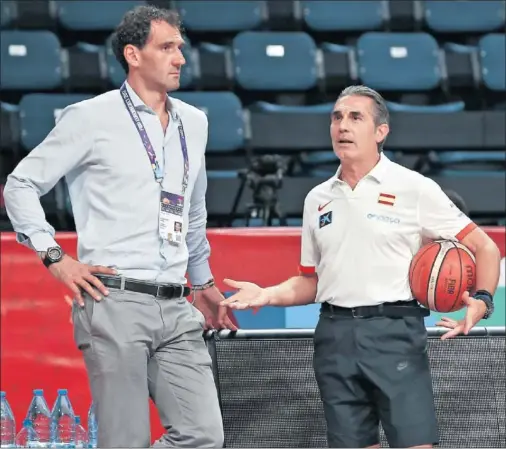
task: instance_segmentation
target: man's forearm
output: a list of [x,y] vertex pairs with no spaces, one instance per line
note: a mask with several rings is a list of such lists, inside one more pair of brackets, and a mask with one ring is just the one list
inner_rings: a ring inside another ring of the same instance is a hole
[[489,243],[476,249],[475,257],[477,270],[476,275],[476,290],[485,290],[494,295],[498,284],[500,273],[500,254],[499,250],[494,242],[490,240]]
[[270,306],[293,306],[304,305],[314,303],[317,291],[317,276],[296,276],[278,285],[266,288],[266,290],[270,298],[269,303]]

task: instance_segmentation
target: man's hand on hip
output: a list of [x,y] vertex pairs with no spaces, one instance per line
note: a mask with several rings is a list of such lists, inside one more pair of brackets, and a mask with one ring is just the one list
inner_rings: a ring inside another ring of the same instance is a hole
[[94,274],[106,274],[113,275],[117,273],[114,269],[102,266],[96,266],[83,264],[75,260],[68,255],[64,255],[61,261],[51,264],[48,269],[54,277],[67,286],[74,294],[76,300],[80,306],[84,306],[84,300],[82,295],[82,291],[89,293],[95,300],[100,301],[103,296],[107,296],[109,293],[107,289],[102,283]]

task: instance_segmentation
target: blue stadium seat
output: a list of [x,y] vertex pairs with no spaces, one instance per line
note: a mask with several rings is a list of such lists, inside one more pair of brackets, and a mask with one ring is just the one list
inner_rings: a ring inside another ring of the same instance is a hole
[[15,6],[13,1],[7,0],[2,0],[0,3],[0,26],[2,29],[8,27],[11,23],[14,18],[15,10]]
[[402,112],[425,113],[450,113],[464,111],[465,107],[465,103],[462,101],[456,101],[458,102],[447,103],[436,105],[414,105],[404,104],[392,102],[386,102],[388,108],[390,112]]
[[[122,85],[126,78],[126,75],[120,63],[117,61],[111,46],[111,35],[105,42],[107,73],[109,81],[114,87],[118,88]],[[183,49],[183,55],[185,58],[186,62],[181,71],[180,84],[180,88],[183,89],[187,88],[193,85],[195,73],[196,73],[196,64],[190,41],[186,39]]]
[[306,25],[311,29],[317,31],[369,31],[381,28],[388,17],[388,13],[387,2],[379,0],[363,1],[318,1],[310,0],[302,2],[303,16]]
[[189,1],[179,0],[176,4],[181,16],[185,28],[191,31],[203,32],[216,31],[226,32],[227,31],[237,31],[250,30],[256,28],[262,24],[263,20],[265,6],[263,1],[256,1],[246,0],[234,2],[230,1],[194,0]]
[[505,20],[505,2],[496,0],[490,1],[485,0],[465,1],[453,1],[431,0],[429,1],[424,1],[425,17],[428,28],[436,32],[459,32],[463,33],[472,32],[490,32],[504,26]]
[[250,90],[304,91],[315,87],[317,82],[316,47],[314,40],[307,34],[302,32],[257,32],[247,31],[239,33],[232,42],[234,70],[237,82],[242,88]]
[[1,88],[7,90],[26,90],[53,89],[59,87],[62,81],[62,74],[60,54],[60,43],[56,35],[49,31],[25,31],[5,30],[0,33],[1,63],[0,72]]
[[362,35],[357,42],[357,56],[359,68],[359,75],[363,83],[374,89],[390,91],[427,91],[438,87],[441,79],[441,67],[440,52],[437,41],[431,35],[424,33],[386,33],[370,32]]
[[43,141],[52,129],[54,128],[56,119],[63,109],[72,104],[91,98],[93,95],[63,94],[26,94],[21,100],[19,105],[20,111],[21,143],[26,150],[31,150]]
[[126,12],[138,6],[147,3],[144,1],[126,0],[122,1],[118,0],[101,0],[99,4],[95,3],[94,7],[90,7],[90,1],[81,1],[77,0],[71,1],[63,1],[59,0],[57,3],[59,21],[64,28],[71,30],[87,30],[92,31],[103,30],[101,31],[113,30],[119,23]]
[[207,149],[211,152],[227,152],[236,150],[242,148],[244,144],[244,125],[242,111],[242,104],[238,97],[232,92],[176,92],[170,93],[170,96],[179,99],[204,111],[208,117],[209,125],[209,133]]
[[[248,221],[244,218],[237,218],[232,221],[232,227],[247,227],[245,226],[254,227],[264,227],[265,225],[264,221],[260,218],[250,218]],[[302,227],[302,218],[286,218],[286,227]],[[281,226],[279,219],[276,218],[272,220],[272,226],[276,227]]]
[[13,152],[17,149],[20,137],[19,120],[19,106],[17,105],[0,102],[0,123],[1,127],[0,140],[0,150],[5,150],[9,152]]
[[506,34],[490,34],[481,38],[478,44],[481,64],[483,83],[489,89],[495,91],[506,91]]

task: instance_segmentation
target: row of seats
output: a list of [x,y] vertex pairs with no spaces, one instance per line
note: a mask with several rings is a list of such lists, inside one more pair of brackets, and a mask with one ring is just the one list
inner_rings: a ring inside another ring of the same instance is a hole
[[[249,148],[256,152],[269,151],[286,153],[302,151],[312,152],[305,163],[336,163],[332,153],[328,130],[333,103],[308,106],[282,106],[264,102],[256,102],[245,109],[238,96],[231,92],[173,92],[172,96],[197,107],[206,113],[209,121],[209,137],[207,149],[209,154],[233,154]],[[506,159],[503,149],[505,144],[504,133],[505,111],[483,111],[465,112],[460,104],[453,104],[455,110],[436,108],[414,108],[410,110],[399,104],[387,102],[391,115],[391,135],[387,141],[387,148],[397,151],[426,152],[433,150],[451,152],[451,156],[440,157],[437,162],[445,164],[472,164],[480,162],[498,165],[503,169]],[[4,153],[20,147],[29,152],[43,140],[54,126],[57,115],[67,106],[90,98],[94,95],[33,93],[23,96],[19,105],[0,103],[2,130],[0,147]],[[279,132],[286,129],[291,132]],[[317,154],[323,150],[323,156]]]
[[[1,0],[1,28],[14,27],[36,27],[36,18],[46,12],[44,28],[57,23],[67,30],[109,31],[116,27],[124,13],[140,4],[153,3],[175,8],[180,12],[185,28],[192,32],[233,32],[256,29],[270,25],[270,17],[280,10],[274,4],[280,1],[203,1],[187,0],[146,2],[142,1],[101,1],[99,6],[90,7],[90,1],[51,1],[21,2]],[[319,1],[312,0],[284,2],[285,18],[301,24],[314,31],[355,31],[387,29],[398,7],[405,13],[405,8],[400,7],[399,2],[382,0],[354,1]],[[413,2],[400,2],[407,4],[416,22],[425,24],[432,32],[491,32],[501,29],[505,23],[505,6],[503,1],[458,1],[422,0]],[[31,10],[26,5],[31,3],[40,3]]]
[[[440,47],[434,37],[425,33],[392,33],[366,32],[359,37],[354,47],[325,43],[318,47],[311,36],[303,32],[261,32],[245,31],[235,36],[230,47],[206,43],[193,50],[189,42],[184,51],[187,62],[182,71],[181,88],[199,87],[203,83],[212,88],[228,88],[233,79],[242,89],[257,91],[304,91],[317,87],[322,80],[333,86],[347,84],[349,80],[357,80],[377,90],[390,91],[426,91],[438,88],[446,78],[459,79],[467,72],[477,83],[492,91],[506,91],[506,34],[489,34],[482,37],[476,47],[451,44]],[[6,90],[43,90],[60,88],[66,79],[73,87],[90,89],[107,79],[113,87],[118,87],[124,81],[125,73],[115,58],[108,39],[103,47],[80,43],[71,49],[62,49],[57,36],[49,31],[1,31],[1,89]]]

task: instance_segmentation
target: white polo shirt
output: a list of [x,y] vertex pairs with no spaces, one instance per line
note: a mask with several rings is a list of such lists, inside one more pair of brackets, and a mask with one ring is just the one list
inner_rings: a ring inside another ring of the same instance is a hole
[[325,302],[344,307],[364,306],[412,299],[408,276],[410,262],[421,246],[422,238],[461,240],[477,226],[456,207],[437,184],[432,180],[391,161],[382,153],[379,163],[357,185],[353,191],[345,182],[339,180],[340,168],[335,176],[312,189],[306,197],[304,205],[300,272],[305,274],[314,273],[318,274],[318,284],[316,302]]

